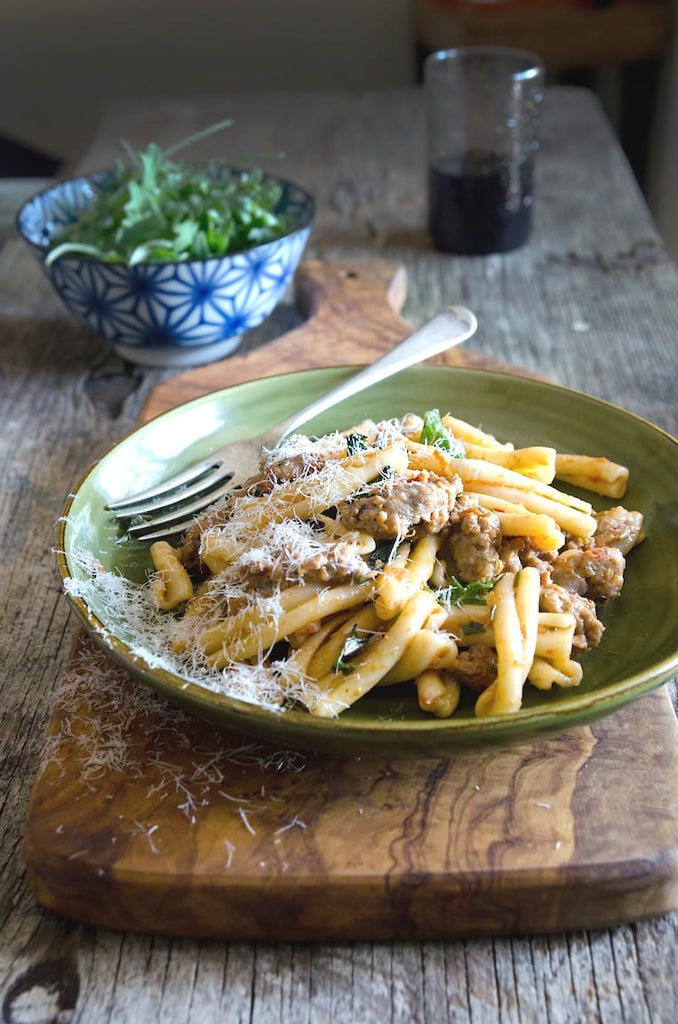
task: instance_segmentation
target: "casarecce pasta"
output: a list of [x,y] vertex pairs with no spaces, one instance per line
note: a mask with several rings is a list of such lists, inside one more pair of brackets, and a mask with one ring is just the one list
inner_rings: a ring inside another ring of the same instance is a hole
[[172,639],[175,652],[187,651],[213,669],[232,674],[245,666],[267,666],[303,681],[294,694],[312,716],[337,717],[377,686],[414,686],[421,711],[444,719],[454,713],[464,692],[471,692],[477,716],[511,715],[520,710],[526,685],[541,690],[577,686],[582,678],[581,654],[601,641],[603,630],[597,607],[621,592],[627,552],[644,537],[642,514],[617,506],[597,513],[590,502],[560,488],[565,482],[615,500],[623,496],[629,471],[605,458],[562,453],[542,444],[519,449],[460,419],[433,412],[360,425],[315,439],[296,434],[264,460],[258,473],[230,498],[201,516],[176,549],[161,541],[150,548],[155,570],[151,585],[156,606],[177,616]]

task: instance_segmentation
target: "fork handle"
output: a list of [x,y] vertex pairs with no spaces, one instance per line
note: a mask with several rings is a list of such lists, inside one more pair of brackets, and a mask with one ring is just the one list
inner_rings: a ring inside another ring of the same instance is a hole
[[474,334],[477,328],[476,316],[469,310],[460,306],[451,306],[443,309],[406,339],[374,362],[278,424],[275,430],[279,442],[307,421],[342,401],[387,378],[467,340]]

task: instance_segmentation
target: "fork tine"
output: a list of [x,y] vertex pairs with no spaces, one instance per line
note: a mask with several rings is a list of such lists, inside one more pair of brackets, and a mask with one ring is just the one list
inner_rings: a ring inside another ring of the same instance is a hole
[[[135,539],[141,541],[155,541],[183,534],[190,528],[195,521],[194,517],[183,520],[172,525],[149,532],[140,532],[142,528],[137,528],[138,532],[133,533],[131,529],[126,532]],[[145,524],[145,528],[149,530],[153,524]]]
[[[194,483],[190,484],[197,474],[187,471],[168,482],[173,486],[167,488],[167,482],[133,496],[107,505],[106,510],[114,512],[115,519],[129,519],[135,516],[153,512],[160,504],[163,509],[174,504],[183,503],[194,496],[203,494],[230,481],[233,475],[230,470],[225,470],[220,463],[209,472],[203,471]],[[185,475],[189,484],[183,485],[181,479]]]
[[[182,471],[156,485],[128,497],[111,502],[105,506],[106,510],[114,512],[121,511],[127,512],[132,506],[151,504],[165,499],[174,492],[181,489],[181,496],[197,493],[202,489],[201,485],[207,480],[212,483],[218,478],[217,474],[222,477],[223,451],[217,450],[209,457],[188,467]],[[192,490],[189,486],[195,483],[197,490]],[[129,514],[139,514],[139,509],[135,508],[134,512]]]
[[187,505],[181,504],[173,511],[147,519],[143,522],[131,524],[125,528],[128,535],[137,539],[150,540],[185,532],[193,523],[197,515],[211,505],[229,493],[231,488],[227,480],[219,486],[204,494],[197,500]]

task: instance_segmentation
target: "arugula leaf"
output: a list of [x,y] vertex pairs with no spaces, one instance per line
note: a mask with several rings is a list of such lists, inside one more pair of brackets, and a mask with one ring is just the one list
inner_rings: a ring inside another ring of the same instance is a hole
[[243,250],[283,236],[289,228],[289,220],[277,212],[282,193],[281,187],[267,179],[260,168],[234,171],[222,161],[213,161],[201,168],[171,159],[174,153],[200,138],[227,127],[234,122],[227,120],[211,126],[163,150],[151,141],[144,150],[136,151],[125,140],[120,142],[128,160],[118,159],[111,175],[101,183],[92,185],[92,201],[70,223],[56,227],[46,259],[47,265],[64,255],[73,254],[132,265],[141,262],[170,262],[217,257]]
[[449,453],[456,458],[463,458],[465,454],[463,445],[447,431],[443,424],[439,409],[425,411],[423,418],[423,426],[419,440],[420,444],[435,446]]
[[435,599],[446,608],[456,607],[460,608],[464,605],[486,605],[487,596],[494,587],[497,581],[492,579],[471,581],[466,585],[459,582],[455,577],[451,577],[450,583],[446,588],[442,588],[435,591]]

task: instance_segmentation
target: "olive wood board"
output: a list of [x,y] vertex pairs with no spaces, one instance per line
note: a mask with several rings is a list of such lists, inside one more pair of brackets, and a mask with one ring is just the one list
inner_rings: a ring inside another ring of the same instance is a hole
[[[465,751],[447,759],[347,758],[278,749],[221,729],[170,704],[126,673],[79,630],[56,693],[43,754],[29,805],[23,848],[30,883],[37,902],[71,919],[116,929],[188,936],[259,940],[361,940],[531,934],[614,925],[666,913],[678,907],[678,726],[666,687],[597,722],[519,747]],[[354,264],[303,263],[296,276],[297,306],[307,318],[301,327],[250,352],[170,378],[152,392],[142,415],[145,419],[210,390],[285,370],[370,361],[410,331],[399,313],[405,297],[405,273],[396,263],[373,261]],[[461,348],[436,358],[437,362],[522,372]]]

